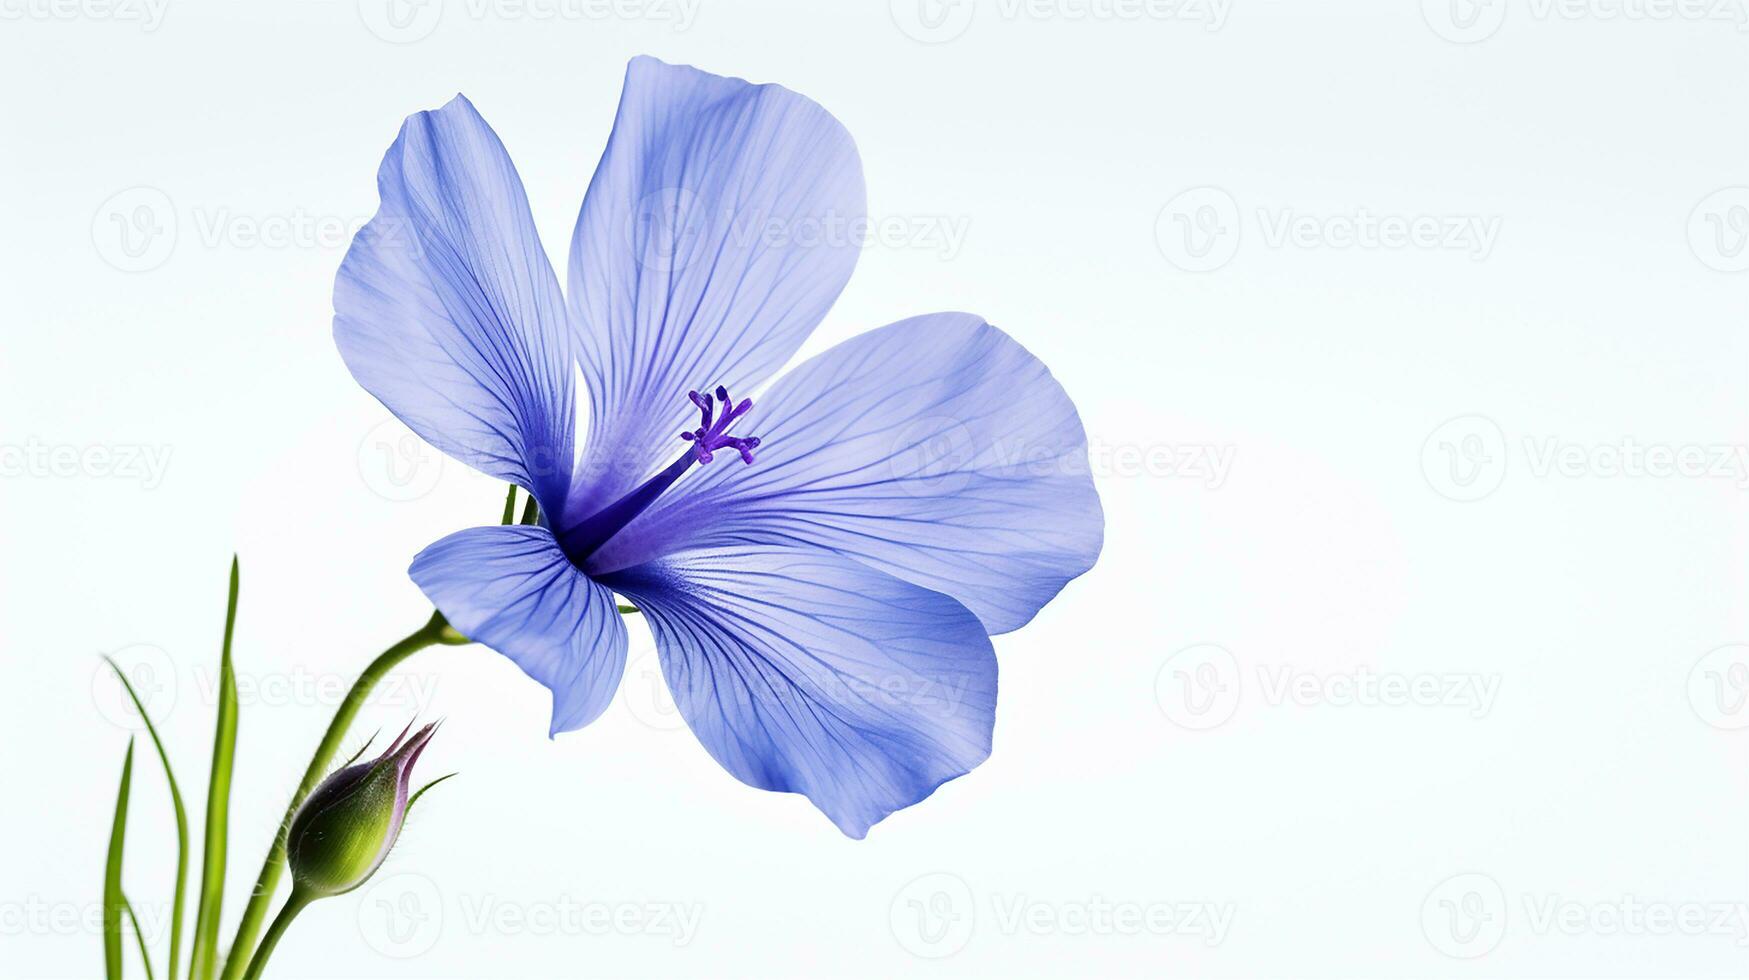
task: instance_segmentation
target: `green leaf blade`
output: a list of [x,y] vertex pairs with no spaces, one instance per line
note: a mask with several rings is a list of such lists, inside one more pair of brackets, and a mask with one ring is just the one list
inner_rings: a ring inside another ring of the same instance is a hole
[[231,569],[225,626],[222,647],[217,717],[207,799],[202,876],[190,962],[189,980],[211,980],[217,970],[219,929],[228,850],[228,810],[234,764],[238,714],[237,686],[232,652],[240,582],[238,560],[234,557]]
[[155,980],[145,941],[145,936],[133,907],[124,892],[121,896],[122,905],[135,936],[139,954],[146,976],[147,980]]
[[121,886],[121,878],[133,759],[134,741],[130,738],[120,780],[104,874],[102,916],[105,965],[107,980],[122,980],[122,920],[125,904]]
[[178,840],[177,871],[173,897],[169,961],[169,975],[174,976],[179,961],[188,861],[188,830],[186,809],[164,745],[146,708],[124,671],[111,658],[104,658],[118,677],[146,727],[164,772],[174,811]]

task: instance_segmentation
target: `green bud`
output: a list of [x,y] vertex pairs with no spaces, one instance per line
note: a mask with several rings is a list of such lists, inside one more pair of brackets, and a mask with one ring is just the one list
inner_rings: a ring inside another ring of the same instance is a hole
[[371,761],[346,766],[329,776],[308,795],[292,819],[287,836],[287,857],[296,888],[312,898],[341,894],[362,885],[384,861],[395,842],[415,794],[408,794],[412,768],[435,731],[436,724],[428,724],[407,739],[405,730],[382,755]]

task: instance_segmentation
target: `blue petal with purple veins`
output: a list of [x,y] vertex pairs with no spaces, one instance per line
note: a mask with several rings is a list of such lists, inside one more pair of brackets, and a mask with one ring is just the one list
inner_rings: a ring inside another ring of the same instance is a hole
[[945,313],[912,318],[853,338],[798,366],[760,396],[747,421],[760,437],[758,465],[717,465],[689,474],[585,561],[591,575],[648,561],[677,548],[751,542],[822,547],[956,599],[974,612],[993,635],[1020,627],[1072,579],[1092,567],[1103,545],[1103,516],[1088,468],[1086,437],[1072,402],[1041,362],[1008,336],[971,314]]
[[474,528],[452,534],[426,548],[415,559],[408,574],[458,631],[506,656],[553,693],[553,704],[549,735],[579,729],[597,718],[610,704],[624,671],[628,634],[610,590],[580,573],[560,550],[551,533],[543,527],[512,525]]
[[820,105],[777,85],[756,85],[640,56],[629,64],[617,119],[576,223],[570,257],[569,286],[590,402],[589,436],[563,525],[585,518],[618,499],[674,457],[673,442],[689,413],[685,392],[706,385],[751,391],[781,367],[815,328],[851,276],[861,243],[845,232],[866,220],[865,194],[859,158],[848,131]]
[[520,178],[498,137],[465,98],[458,96],[443,108],[410,116],[383,159],[378,176],[380,209],[355,238],[336,277],[334,335],[343,358],[357,381],[427,442],[473,468],[533,490],[547,510],[565,500],[574,463],[574,338],[559,285],[537,235]]
[[955,601],[820,549],[749,546],[687,551],[606,577],[604,582],[635,600],[652,625],[664,673],[680,712],[710,754],[737,778],[758,788],[804,794],[843,831],[855,839],[892,812],[923,800],[941,784],[978,766],[991,752],[998,670],[990,641],[978,619]]

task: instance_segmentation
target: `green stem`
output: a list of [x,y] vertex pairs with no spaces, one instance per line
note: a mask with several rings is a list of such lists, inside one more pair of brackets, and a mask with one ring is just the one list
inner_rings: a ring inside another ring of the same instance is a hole
[[304,775],[276,833],[274,841],[245,909],[225,964],[222,980],[238,980],[249,957],[285,865],[285,832],[302,801],[327,773],[328,767],[362,705],[381,678],[414,652],[436,644],[457,645],[471,642],[450,626],[441,613],[434,612],[430,620],[422,627],[383,652],[365,668],[338,708]]
[[314,896],[294,888],[287,901],[268,929],[249,964],[244,980],[259,980],[263,973],[267,962],[278,942],[297,915],[313,900]]

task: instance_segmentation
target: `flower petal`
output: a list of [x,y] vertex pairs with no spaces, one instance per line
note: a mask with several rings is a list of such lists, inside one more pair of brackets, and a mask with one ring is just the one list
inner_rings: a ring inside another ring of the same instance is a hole
[[1104,516],[1088,468],[1086,438],[1073,404],[1043,364],[1008,336],[971,314],[943,313],[909,319],[860,335],[800,365],[761,396],[741,427],[762,439],[753,466],[732,460],[698,468],[606,544],[585,566],[592,574],[647,561],[671,549],[736,542],[803,543],[823,546],[922,587],[952,596],[978,616],[993,635],[1022,626],[1069,581],[1094,565],[1102,546]]
[[498,138],[465,97],[458,96],[444,108],[409,116],[378,170],[380,210],[356,236],[336,278],[334,334],[342,356],[358,382],[429,443],[474,468],[533,490],[545,507],[563,502],[573,467],[574,389],[572,334],[558,283],[538,238],[520,178]]
[[689,551],[611,575],[605,582],[637,602],[652,626],[667,680],[681,714],[712,756],[740,780],[758,788],[803,793],[846,834],[857,839],[892,811],[920,802],[942,783],[974,768],[990,754],[998,670],[989,639],[977,619],[952,600],[822,550],[755,547]]
[[450,535],[426,548],[415,559],[408,573],[454,627],[466,636],[503,654],[553,692],[553,710],[549,735],[581,728],[597,718],[612,701],[626,662],[627,633],[611,592],[578,572],[559,549],[550,531],[538,526],[509,525],[468,529]]
[[816,103],[777,85],[757,85],[639,56],[629,64],[616,123],[577,220],[572,244],[568,290],[580,331],[581,360],[591,399],[590,433],[567,518],[581,519],[616,499],[681,452],[676,436],[693,412],[685,393],[720,386],[748,393],[792,356],[841,292],[857,261],[866,207],[859,157],[845,128]]

